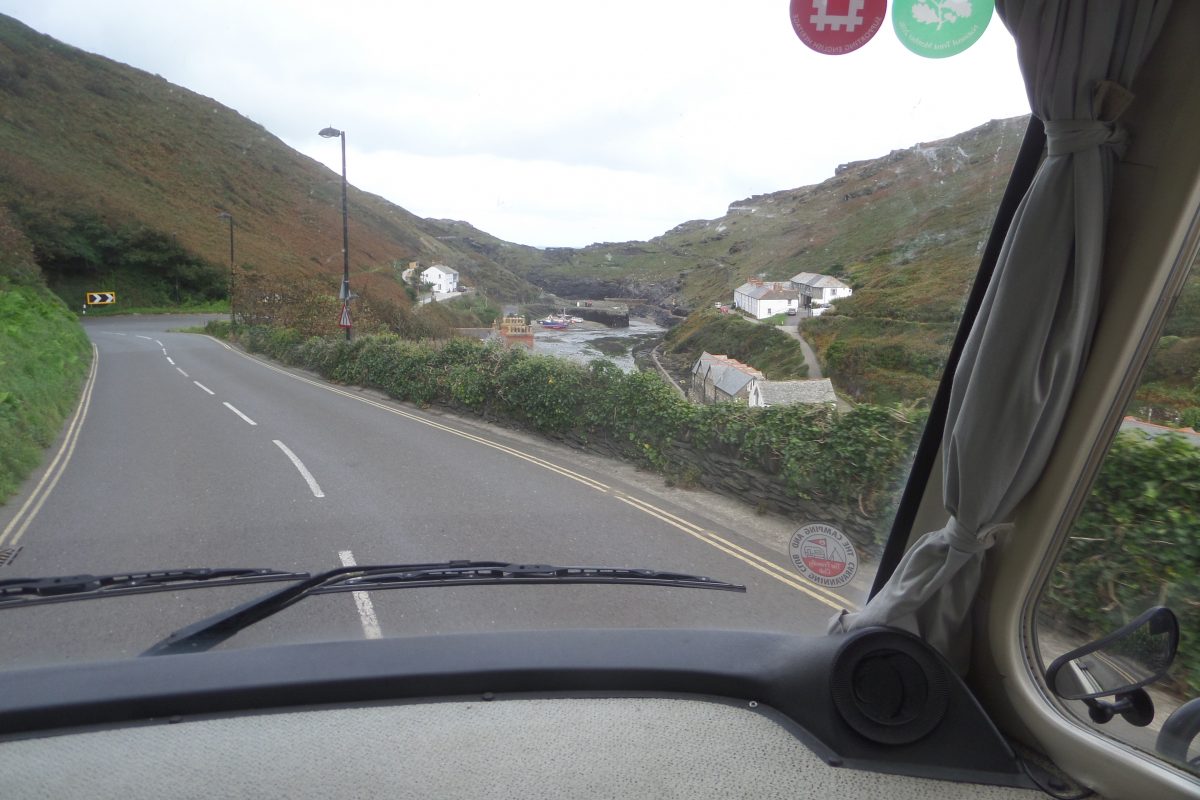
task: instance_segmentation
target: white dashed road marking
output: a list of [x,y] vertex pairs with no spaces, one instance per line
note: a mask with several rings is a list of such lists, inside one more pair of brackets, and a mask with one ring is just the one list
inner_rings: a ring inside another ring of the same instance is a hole
[[228,402],[223,402],[223,405],[241,418],[251,426],[255,426],[258,424]]
[[[352,595],[358,610],[366,639],[381,639],[382,633],[372,603],[367,592],[353,592]],[[339,557],[343,566],[356,566],[356,562],[351,551],[339,551]]]
[[290,459],[307,483],[314,496],[320,498],[325,496],[319,485],[311,473],[297,456],[284,444],[278,440],[273,440],[273,443]]

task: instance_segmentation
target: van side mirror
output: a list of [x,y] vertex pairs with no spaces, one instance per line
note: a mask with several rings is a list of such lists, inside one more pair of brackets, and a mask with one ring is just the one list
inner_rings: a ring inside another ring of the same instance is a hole
[[[1167,607],[1154,607],[1107,636],[1077,648],[1055,659],[1046,670],[1046,682],[1053,693],[1061,699],[1086,701],[1092,719],[1098,723],[1106,722],[1119,713],[1131,724],[1144,726],[1153,719],[1153,705],[1149,696],[1142,688],[1165,676],[1176,654],[1179,640],[1179,626],[1175,614]],[[1115,703],[1101,702],[1096,698],[1115,696]]]

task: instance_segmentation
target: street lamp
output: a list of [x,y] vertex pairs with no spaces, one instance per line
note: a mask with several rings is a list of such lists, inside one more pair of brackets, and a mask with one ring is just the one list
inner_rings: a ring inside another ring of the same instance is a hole
[[218,219],[227,219],[229,224],[230,268],[229,272],[228,291],[230,306],[230,314],[231,334],[235,324],[234,305],[234,271],[235,267],[234,254],[234,218],[229,212],[223,211],[218,214]]
[[[331,127],[327,127],[318,132],[320,136],[324,138],[340,137],[341,141],[342,171],[342,204],[343,226],[343,279],[341,291],[341,299],[348,304],[350,299],[349,280],[348,220],[345,132]],[[347,341],[351,339],[351,329],[348,325],[345,329]]]

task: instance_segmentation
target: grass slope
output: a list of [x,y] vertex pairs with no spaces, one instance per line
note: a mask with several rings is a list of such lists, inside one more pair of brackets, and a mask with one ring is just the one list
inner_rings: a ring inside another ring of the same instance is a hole
[[[0,153],[0,200],[29,235],[51,283],[80,260],[60,262],[47,258],[45,238],[68,239],[93,222],[111,231],[146,230],[167,239],[204,264],[227,270],[229,258],[229,228],[216,214],[223,209],[235,217],[235,258],[269,274],[326,277],[332,287],[342,273],[340,175],[291,149],[264,128],[215,101],[128,66],[72,48],[0,14]],[[407,304],[394,264],[443,262],[461,271],[465,279],[500,296],[533,296],[538,291],[476,251],[439,239],[442,226],[421,219],[379,197],[351,188],[349,201],[351,271],[356,290],[399,304]],[[108,261],[76,271],[99,279],[119,265]],[[96,236],[74,236],[86,243]]]
[[[705,309],[718,300],[730,302],[735,288],[751,277],[782,281],[800,272],[831,274],[853,286],[854,297],[837,303],[837,312],[803,322],[804,333],[839,390],[856,400],[885,403],[926,399],[936,383],[1026,125],[1026,118],[994,121],[942,141],[923,143],[876,158],[840,166],[833,177],[817,185],[752,197],[733,203],[722,218],[687,222],[648,242],[602,243],[578,250],[563,249],[529,252],[516,248],[503,249],[511,270],[552,287],[585,277],[602,286],[622,285],[662,303]],[[487,252],[501,248],[491,241]]]
[[4,502],[40,462],[44,448],[50,445],[78,398],[84,376],[90,364],[91,354],[88,340],[73,313],[39,281],[30,245],[0,208],[0,503]]
[[797,341],[771,325],[757,324],[730,314],[721,314],[712,308],[691,314],[686,321],[672,329],[667,335],[668,352],[685,358],[689,366],[704,352],[727,355],[760,370],[768,380],[785,380],[806,378],[808,372],[803,353]]

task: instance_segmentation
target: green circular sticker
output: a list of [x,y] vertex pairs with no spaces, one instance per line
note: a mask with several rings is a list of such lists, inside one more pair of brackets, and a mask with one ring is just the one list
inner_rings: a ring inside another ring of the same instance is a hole
[[901,42],[914,53],[929,58],[943,58],[963,52],[980,38],[990,22],[994,8],[994,0],[895,0],[892,10],[894,29]]

